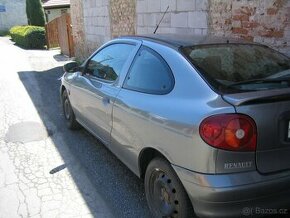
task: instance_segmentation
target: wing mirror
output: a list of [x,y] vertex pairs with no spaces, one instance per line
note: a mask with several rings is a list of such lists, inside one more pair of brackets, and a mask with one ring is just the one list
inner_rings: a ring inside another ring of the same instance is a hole
[[72,62],[70,62],[64,65],[63,68],[65,72],[72,73],[76,72],[80,70],[80,67],[78,63],[74,61]]

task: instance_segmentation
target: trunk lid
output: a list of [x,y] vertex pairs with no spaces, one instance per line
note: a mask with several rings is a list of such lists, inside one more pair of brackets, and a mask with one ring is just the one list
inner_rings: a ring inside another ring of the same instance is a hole
[[285,88],[285,89],[250,92],[231,94],[226,94],[223,96],[224,100],[231,104],[235,107],[237,113],[240,113],[248,115],[253,118],[257,126],[257,140],[256,161],[257,169],[262,173],[270,173],[290,169],[290,88]]

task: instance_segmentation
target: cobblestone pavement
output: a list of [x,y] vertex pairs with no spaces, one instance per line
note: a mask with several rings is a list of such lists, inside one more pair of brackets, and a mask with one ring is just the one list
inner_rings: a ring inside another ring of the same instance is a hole
[[24,50],[15,46],[6,38],[0,37],[0,61],[1,65],[0,72],[0,218],[31,217],[151,217],[144,196],[144,188],[142,182],[135,176],[111,153],[85,130],[75,131],[68,131],[64,124],[58,95],[59,89],[59,83],[58,79],[62,74],[62,66],[65,60],[57,51],[40,51]]

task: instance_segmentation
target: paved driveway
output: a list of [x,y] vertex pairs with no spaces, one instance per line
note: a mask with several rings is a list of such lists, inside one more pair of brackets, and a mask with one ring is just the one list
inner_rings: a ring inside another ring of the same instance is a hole
[[58,79],[62,74],[62,67],[64,63],[57,51],[25,51],[11,44],[8,39],[0,37],[0,61],[1,65],[0,72],[0,218],[21,217],[117,217],[151,217],[145,200],[143,183],[132,173],[108,150],[85,130],[75,131],[68,131],[65,126],[59,99],[59,83]]

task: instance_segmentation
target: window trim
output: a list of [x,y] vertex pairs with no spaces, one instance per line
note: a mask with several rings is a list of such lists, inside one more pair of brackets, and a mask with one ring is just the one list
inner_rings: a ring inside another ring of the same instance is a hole
[[[168,94],[172,91],[175,86],[175,78],[172,70],[167,62],[158,52],[147,46],[142,45],[136,54],[131,64],[123,83],[122,88],[128,90],[137,92],[142,93],[154,95],[164,95]],[[159,60],[160,60],[161,64],[163,64],[167,69],[167,71],[166,71],[171,81],[171,87],[164,91],[149,90],[147,89],[138,88],[130,86],[127,84],[128,78],[130,75],[132,69],[137,60],[138,56],[143,50],[147,50],[149,52]]]
[[[118,82],[120,77],[120,75],[113,81],[100,78],[95,76],[91,74],[86,72],[87,70],[88,65],[92,58],[94,58],[97,54],[110,46],[115,45],[116,45],[120,44],[125,45],[123,44],[128,45],[136,46],[137,45],[133,42],[116,42],[108,44],[103,47],[102,47],[93,53],[87,60],[84,65],[84,69],[82,74],[83,76],[88,78],[89,79],[93,79],[103,83],[110,84],[114,84]],[[124,66],[123,66],[121,70],[122,71]],[[128,61],[127,59],[126,61]],[[120,73],[121,75],[121,72]]]

